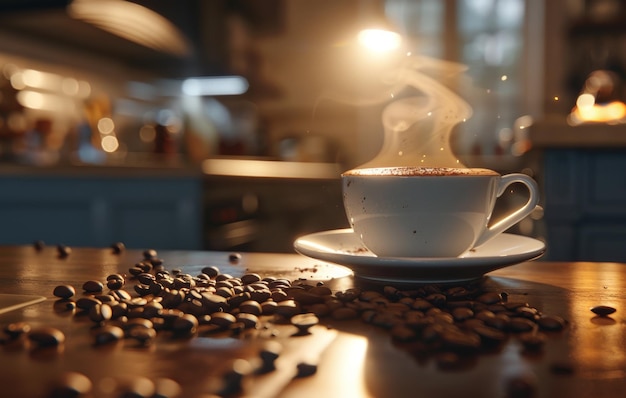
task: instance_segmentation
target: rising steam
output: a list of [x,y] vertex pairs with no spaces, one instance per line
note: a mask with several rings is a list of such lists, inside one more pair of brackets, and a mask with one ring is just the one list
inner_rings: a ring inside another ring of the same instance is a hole
[[443,77],[458,75],[467,69],[464,65],[422,56],[408,58],[406,63],[387,76],[387,83],[396,87],[400,85],[409,86],[419,90],[421,95],[407,98],[396,99],[383,110],[382,119],[384,130],[384,141],[380,152],[371,160],[359,167],[417,166],[432,167],[465,167],[454,154],[450,146],[450,135],[454,126],[467,120],[473,114],[470,105],[451,90],[428,74],[435,73]]
[[415,96],[396,99],[384,108],[382,115],[384,130],[384,141],[380,152],[371,160],[359,167],[419,166],[428,167],[465,167],[451,150],[450,137],[453,127],[471,117],[472,111],[468,103],[440,81],[458,77],[467,69],[465,65],[423,56],[394,56],[390,54],[377,62],[366,64],[367,68],[351,68],[352,76],[344,75],[341,83],[335,82],[333,92],[324,95],[328,98],[357,106],[367,106],[387,102],[392,95],[407,87],[412,87],[419,92]]

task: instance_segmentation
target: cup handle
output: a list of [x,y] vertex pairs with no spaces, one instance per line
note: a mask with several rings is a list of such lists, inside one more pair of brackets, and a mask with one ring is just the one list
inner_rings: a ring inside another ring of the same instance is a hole
[[523,184],[529,189],[529,197],[527,202],[521,207],[506,216],[485,230],[475,243],[474,247],[480,246],[520,221],[530,214],[536,207],[539,202],[540,195],[537,183],[529,175],[518,173],[514,173],[501,176],[497,188],[497,197],[500,197],[505,191],[509,185],[518,182]]

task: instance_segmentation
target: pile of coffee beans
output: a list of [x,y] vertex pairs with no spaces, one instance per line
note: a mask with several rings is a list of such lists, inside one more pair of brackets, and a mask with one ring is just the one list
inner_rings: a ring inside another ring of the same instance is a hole
[[[306,280],[290,280],[249,273],[237,277],[221,272],[216,266],[205,266],[198,275],[187,274],[177,269],[168,270],[156,250],[145,250],[142,259],[128,269],[128,274],[111,274],[104,281],[86,280],[80,288],[69,285],[58,285],[52,293],[58,298],[53,308],[58,312],[71,311],[94,323],[93,344],[98,347],[124,340],[137,347],[146,347],[156,344],[157,337],[163,335],[173,338],[192,338],[196,336],[244,336],[273,337],[273,324],[294,325],[293,335],[305,335],[320,322],[330,327],[342,321],[356,319],[387,331],[394,343],[421,358],[433,358],[440,369],[460,369],[483,353],[495,351],[514,338],[525,352],[539,353],[551,335],[566,328],[567,322],[559,316],[544,314],[524,301],[511,301],[505,292],[485,291],[480,283],[452,287],[429,285],[403,290],[391,286],[369,290],[356,288],[334,292],[322,283],[312,284]],[[25,334],[36,347],[62,345],[65,338],[61,332],[52,328],[31,329],[26,324],[12,324],[4,330],[11,340]],[[272,372],[281,347],[269,344],[260,354],[258,373]],[[236,391],[244,374],[232,370],[241,377],[225,376],[228,392]],[[316,373],[316,364],[300,363],[296,373],[301,377]],[[241,256],[236,253],[229,256],[231,262],[238,262]],[[120,244],[112,246],[117,254],[125,248]],[[597,313],[608,314],[608,309],[596,309]]]

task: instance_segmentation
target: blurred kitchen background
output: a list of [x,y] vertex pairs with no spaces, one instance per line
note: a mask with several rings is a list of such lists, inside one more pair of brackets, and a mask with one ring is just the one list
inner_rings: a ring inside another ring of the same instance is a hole
[[[28,244],[38,239],[50,244],[102,247],[118,240],[133,248],[292,251],[293,240],[303,234],[348,226],[341,202],[340,172],[364,163],[377,154],[383,142],[382,110],[394,99],[358,101],[361,88],[366,95],[376,70],[388,60],[380,54],[350,64],[348,44],[363,28],[387,29],[401,34],[408,52],[465,64],[469,69],[452,87],[473,106],[473,118],[454,129],[451,144],[456,155],[468,166],[531,174],[543,186],[542,207],[513,231],[548,241],[547,260],[626,261],[626,139],[623,80],[626,72],[626,1],[618,0],[157,0],[0,0],[0,244]],[[523,192],[508,192],[497,210],[523,198]],[[339,101],[332,93],[349,91],[352,101]]]

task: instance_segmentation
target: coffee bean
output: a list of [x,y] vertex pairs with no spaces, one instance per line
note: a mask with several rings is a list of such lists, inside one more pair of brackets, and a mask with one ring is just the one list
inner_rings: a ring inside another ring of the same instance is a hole
[[503,314],[498,314],[493,317],[486,318],[483,320],[487,326],[492,327],[494,328],[502,331],[507,330],[511,321],[509,317],[507,315]]
[[286,292],[285,292],[281,289],[276,289],[271,291],[271,296],[270,296],[273,301],[278,302],[284,301],[289,299],[289,297]]
[[122,289],[119,289],[115,290],[111,290],[110,293],[113,296],[119,301],[122,302],[129,301],[132,297],[128,292]]
[[508,327],[510,331],[515,332],[527,332],[531,331],[537,327],[535,323],[525,318],[512,318],[509,323]]
[[416,299],[411,307],[412,308],[416,310],[423,311],[425,311],[433,307],[433,303],[432,305],[429,301],[422,299]]
[[211,313],[215,312],[228,310],[229,307],[227,298],[217,294],[208,293],[204,292],[206,293],[201,293],[201,300],[202,305],[206,312]]
[[84,283],[82,287],[85,292],[90,293],[99,293],[103,291],[104,287],[104,286],[101,281],[93,280],[89,280]]
[[542,316],[537,319],[537,323],[540,329],[548,331],[558,331],[562,330],[565,326],[566,322],[563,318],[556,316]]
[[220,272],[219,268],[215,266],[205,266],[207,267],[203,267],[201,271],[204,275],[205,274],[211,278],[215,278]]
[[98,323],[106,321],[112,319],[112,308],[107,304],[97,304],[92,306],[88,311],[89,318],[94,322]]
[[360,289],[356,288],[351,288],[344,291],[337,292],[335,295],[337,299],[343,302],[350,302],[356,300],[361,294],[361,293]]
[[156,250],[152,249],[147,249],[143,251],[143,258],[146,260],[150,260],[159,256]]
[[142,273],[148,273],[152,272],[154,267],[153,266],[151,260],[143,260],[139,262],[135,265],[135,266],[139,268],[144,272]]
[[471,318],[474,316],[474,312],[471,309],[463,307],[459,307],[461,308],[457,308],[453,309],[451,314],[454,319],[454,321],[460,322]]
[[246,273],[248,274],[244,274],[241,278],[241,282],[245,285],[247,285],[259,282],[261,278],[258,274],[254,273]]
[[325,301],[323,296],[313,293],[309,291],[299,290],[291,290],[291,294],[287,294],[296,301],[303,305],[307,305],[323,303]]
[[147,329],[151,329],[154,327],[154,323],[150,319],[142,318],[131,318],[119,325],[125,332],[129,332],[133,329],[138,328]]
[[65,335],[58,329],[51,327],[41,327],[31,330],[28,334],[28,339],[38,347],[55,347],[60,345],[64,343],[65,339]]
[[72,297],[76,294],[75,289],[73,286],[69,285],[59,285],[54,288],[53,293],[54,296],[65,299],[68,299]]
[[144,317],[149,318],[151,318],[159,316],[162,310],[164,309],[162,304],[159,302],[154,300],[149,302],[143,306]]
[[222,312],[217,312],[211,315],[210,324],[215,325],[223,329],[227,329],[228,328],[237,321],[236,317],[230,313]]
[[33,242],[33,247],[34,247],[36,251],[40,251],[44,249],[45,247],[46,246],[44,241],[42,240],[37,240]]
[[172,330],[176,335],[183,336],[190,336],[196,333],[198,325],[198,321],[196,317],[192,315],[188,314],[184,314],[175,320],[172,326]]
[[275,341],[269,341],[265,343],[262,349],[259,353],[259,357],[262,361],[257,373],[263,374],[276,370],[275,362],[278,358],[283,348],[281,344]]
[[268,283],[268,287],[271,289],[285,289],[291,287],[291,283],[289,280],[281,278],[277,278],[279,279],[275,279]]
[[230,254],[229,254],[228,258],[231,263],[235,263],[239,262],[242,258],[242,255],[239,253],[232,253]]
[[124,337],[124,333],[123,329],[117,326],[110,325],[106,325],[99,329],[96,333],[94,339],[94,345],[98,346],[110,344],[122,340]]
[[448,298],[444,295],[440,293],[435,293],[427,296],[425,299],[435,306],[439,308],[443,307],[446,303]]
[[148,260],[153,267],[154,268],[161,268],[164,263],[164,260],[160,258],[150,258],[152,259]]
[[115,304],[111,305],[112,314],[111,315],[111,319],[117,319],[123,316],[127,315],[128,310],[128,306],[126,303],[122,303],[116,302]]
[[319,296],[328,296],[332,295],[332,290],[329,288],[325,286],[316,286],[308,290],[308,293]]
[[279,302],[276,307],[275,314],[283,317],[289,320],[293,316],[299,313],[300,311],[299,305],[293,300],[284,300]]
[[476,298],[476,301],[489,305],[500,303],[502,300],[502,298],[500,294],[493,292],[489,292],[483,294]]
[[134,291],[140,296],[145,296],[151,294],[151,290],[149,286],[145,285],[141,285],[139,284],[133,286]]
[[138,376],[126,380],[124,384],[119,387],[119,393],[118,397],[123,398],[150,398],[154,396],[155,390],[155,386],[154,382],[149,379],[145,377]]
[[315,315],[311,313],[301,313],[303,314],[294,315],[290,320],[291,324],[295,326],[298,330],[298,335],[304,335],[309,334],[309,329],[319,323],[319,318]]
[[115,275],[110,275],[107,279],[107,288],[111,290],[116,290],[124,288],[125,280],[121,275],[117,274]]
[[87,297],[82,297],[77,300],[76,303],[77,308],[88,311],[88,310],[92,308],[93,306],[102,304],[102,302],[94,297],[86,296]]
[[125,249],[126,248],[124,243],[122,242],[115,242],[110,246],[114,254],[118,254],[122,253]]
[[72,250],[70,247],[65,245],[60,244],[58,245],[57,246],[57,252],[59,257],[61,258],[65,258],[69,256],[71,254]]
[[302,362],[298,363],[296,368],[297,368],[296,378],[300,378],[309,377],[313,375],[317,372],[317,364],[312,363],[308,362]]
[[144,272],[136,276],[139,283],[143,284],[144,285],[149,285],[155,282],[157,278],[153,275],[147,272]]
[[225,287],[220,287],[216,289],[215,295],[221,296],[227,299],[234,296],[235,294],[233,289],[228,287],[223,286]]
[[87,376],[81,373],[70,371],[62,374],[52,387],[48,397],[51,398],[75,398],[87,396],[92,390],[93,384]]
[[243,378],[252,372],[252,367],[248,361],[243,359],[236,359],[233,363],[231,369],[223,375],[223,379],[222,382],[223,386],[218,395],[227,397],[239,395],[243,388],[242,384]]
[[362,301],[367,302],[383,297],[381,293],[374,291],[369,291],[368,290],[360,292],[358,299]]
[[261,305],[257,302],[252,300],[248,300],[240,304],[239,309],[241,312],[253,314],[258,316],[262,314],[263,310]]
[[495,317],[495,313],[491,312],[493,311],[486,310],[482,310],[475,314],[475,318],[480,320],[483,321],[488,320],[486,319],[491,318]]
[[616,312],[616,310],[614,307],[603,305],[599,305],[591,308],[590,310],[597,315],[603,317],[608,316]]
[[252,329],[256,328],[259,323],[259,319],[256,315],[248,313],[240,313],[236,315],[236,322],[242,324],[245,329]]
[[233,309],[238,308],[243,304],[249,301],[251,301],[257,304],[258,306],[258,314],[256,315],[259,315],[261,311],[261,308],[259,303],[253,300],[251,300],[251,294],[248,292],[243,292],[238,294],[237,294],[229,298],[227,298],[227,304],[229,308]]
[[262,315],[275,315],[278,307],[278,303],[270,299],[267,300],[261,303],[262,313]]
[[515,316],[520,316],[532,320],[539,316],[539,313],[537,309],[530,307],[519,307],[514,311]]
[[465,353],[474,352],[480,347],[481,341],[480,337],[477,334],[469,332],[463,332],[452,330],[444,330],[441,336],[442,341],[445,347],[453,351]]
[[138,327],[134,327],[129,330],[125,335],[136,341],[141,346],[147,346],[153,343],[156,338],[157,334],[156,330],[153,328]]
[[506,340],[507,336],[505,333],[500,330],[486,326],[481,327],[476,327],[472,329],[474,333],[476,333],[480,338],[483,344],[489,345],[493,344],[497,344],[502,342]]
[[148,303],[147,299],[143,297],[132,297],[132,298],[125,300],[125,301],[130,309],[142,308],[143,307]]

